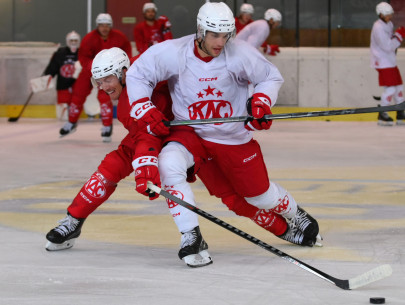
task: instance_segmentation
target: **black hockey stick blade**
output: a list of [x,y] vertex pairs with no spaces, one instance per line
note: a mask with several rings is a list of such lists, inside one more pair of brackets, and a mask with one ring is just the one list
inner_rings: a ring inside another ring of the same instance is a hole
[[[357,108],[346,109],[336,110],[318,111],[310,112],[301,112],[291,113],[277,114],[265,115],[265,118],[269,120],[287,119],[304,118],[327,116],[346,115],[354,114],[371,113],[379,112],[396,111],[400,111],[405,110],[405,102],[390,106],[375,107]],[[248,116],[240,116],[238,117],[212,118],[208,119],[184,120],[170,121],[166,121],[163,123],[167,126],[197,125],[208,124],[231,123],[240,122],[244,122],[248,120],[252,120],[255,118]]]
[[31,92],[26,101],[25,104],[24,104],[22,109],[18,115],[19,116],[14,117],[10,117],[8,120],[8,122],[17,122],[18,120],[22,115],[25,109],[28,104],[34,93],[32,92]]
[[373,96],[374,99],[378,101],[382,100],[381,99],[381,97],[379,96]]
[[305,270],[344,290],[349,290],[361,287],[389,276],[393,273],[390,265],[382,265],[352,279],[346,280],[338,279],[327,274],[293,257],[249,234],[204,211],[186,202],[164,190],[163,190],[150,182],[148,182],[148,188],[152,191],[157,193],[169,200],[173,201],[191,211],[218,225],[264,249]]

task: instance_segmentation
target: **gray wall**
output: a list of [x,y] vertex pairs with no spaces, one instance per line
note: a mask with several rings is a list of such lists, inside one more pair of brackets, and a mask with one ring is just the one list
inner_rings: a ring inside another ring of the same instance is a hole
[[[77,31],[82,37],[87,33],[87,0],[32,0],[28,1],[18,0],[0,0],[0,42],[17,41],[43,41],[60,43],[65,44],[65,37],[67,33],[73,30]],[[96,27],[94,20],[98,13],[105,12],[105,0],[92,0],[92,28]]]

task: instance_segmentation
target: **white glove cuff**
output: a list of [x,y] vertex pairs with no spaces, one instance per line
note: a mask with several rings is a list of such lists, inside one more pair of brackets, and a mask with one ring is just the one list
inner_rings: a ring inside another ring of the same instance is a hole
[[403,37],[401,36],[402,35],[397,32],[394,33],[396,34],[394,34],[399,41],[402,42],[403,41]]
[[153,166],[158,166],[158,161],[157,157],[153,156],[143,156],[137,158],[133,161],[132,162],[133,169],[136,171],[137,168],[144,166],[152,165]]
[[143,117],[150,109],[155,108],[156,108],[151,101],[146,101],[148,102],[138,103],[134,104],[131,109],[130,116],[136,119],[139,119]]

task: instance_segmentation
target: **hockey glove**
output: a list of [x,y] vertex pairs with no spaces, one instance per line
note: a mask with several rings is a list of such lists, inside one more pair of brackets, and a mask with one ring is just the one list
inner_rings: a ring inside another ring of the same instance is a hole
[[394,36],[400,41],[398,42],[402,42],[405,37],[405,28],[402,26],[400,27],[395,31]]
[[155,136],[167,136],[169,133],[169,128],[162,123],[167,120],[164,115],[154,106],[152,102],[148,100],[149,101],[135,103],[132,107],[130,116],[137,120],[139,129],[144,131]]
[[276,56],[277,54],[275,53],[280,53],[279,47],[278,45],[274,45],[266,44],[265,48],[264,49],[265,53],[271,56]]
[[268,130],[272,124],[272,120],[268,120],[264,118],[264,115],[268,115],[272,114],[271,109],[271,102],[270,98],[266,95],[261,93],[254,93],[252,97],[248,99],[247,104],[247,108],[248,114],[253,117],[245,121],[245,128],[250,131],[259,130]]
[[159,197],[159,194],[151,191],[147,186],[147,182],[150,181],[155,185],[160,188],[161,184],[160,177],[158,169],[158,162],[157,157],[153,156],[144,156],[135,159],[132,163],[135,173],[136,191],[141,194],[149,197],[149,200],[153,200]]
[[168,18],[169,17],[167,17],[163,15],[162,15],[157,19],[160,21],[164,28],[170,28],[171,26],[171,24]]

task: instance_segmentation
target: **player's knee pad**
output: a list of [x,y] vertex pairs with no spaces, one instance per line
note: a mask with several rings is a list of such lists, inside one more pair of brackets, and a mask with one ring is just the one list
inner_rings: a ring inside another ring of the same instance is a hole
[[177,142],[170,142],[162,149],[158,157],[159,169],[160,176],[163,183],[169,185],[173,185],[185,182],[187,177],[187,169],[193,166],[194,163],[192,154],[187,150],[184,146]]

